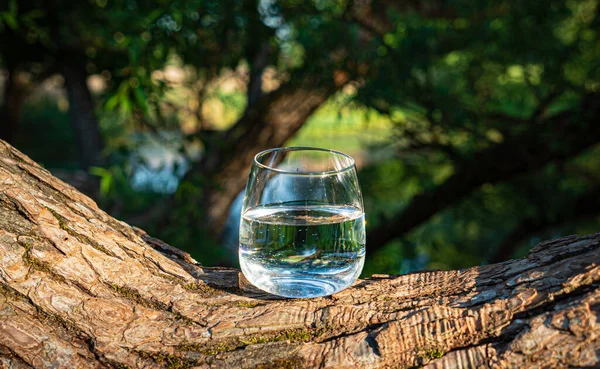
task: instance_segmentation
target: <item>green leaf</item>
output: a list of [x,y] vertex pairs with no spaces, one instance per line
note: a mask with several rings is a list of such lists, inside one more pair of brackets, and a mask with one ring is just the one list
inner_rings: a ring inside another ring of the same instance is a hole
[[109,111],[115,109],[115,108],[119,103],[119,95],[117,94],[115,94],[108,99],[105,104],[105,109]]
[[111,189],[114,182],[113,178],[114,178],[113,174],[107,169],[100,167],[91,167],[89,170],[90,174],[100,177],[100,194],[105,197],[109,195]]
[[131,113],[132,109],[132,105],[130,101],[131,100],[125,99],[121,101],[120,106],[120,112],[124,115],[128,115]]
[[18,29],[18,23],[15,16],[11,14],[5,13],[3,18],[6,25],[15,31]]
[[138,86],[137,88],[133,89],[134,96],[138,106],[142,109],[143,113],[146,115],[148,114],[149,110],[147,102],[147,97],[142,87]]

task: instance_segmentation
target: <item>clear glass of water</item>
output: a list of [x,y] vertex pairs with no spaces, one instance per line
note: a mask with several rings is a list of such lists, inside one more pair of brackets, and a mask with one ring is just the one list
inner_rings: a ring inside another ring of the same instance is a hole
[[266,150],[256,155],[250,172],[241,214],[239,259],[243,273],[252,284],[264,291],[289,298],[304,298],[330,295],[349,286],[357,279],[363,268],[365,255],[365,226],[362,196],[357,177],[354,159],[347,155],[333,150],[305,147],[291,147]]

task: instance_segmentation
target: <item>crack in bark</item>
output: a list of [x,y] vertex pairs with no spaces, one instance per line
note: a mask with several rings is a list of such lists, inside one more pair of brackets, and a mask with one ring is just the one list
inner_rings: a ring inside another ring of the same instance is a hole
[[[16,359],[21,362],[19,363],[25,365],[30,368],[34,368],[28,364],[26,360],[20,356],[13,350],[10,347],[0,344],[0,357],[4,356],[10,359],[11,358]],[[7,356],[4,352],[5,352],[9,353],[8,354]]]

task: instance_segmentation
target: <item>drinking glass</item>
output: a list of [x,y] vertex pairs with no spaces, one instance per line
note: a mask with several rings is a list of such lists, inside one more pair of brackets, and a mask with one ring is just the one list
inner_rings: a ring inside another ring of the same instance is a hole
[[239,258],[242,271],[248,280],[259,289],[281,296],[293,298],[315,297],[329,295],[348,287],[357,279],[363,268],[365,255],[365,226],[362,196],[357,177],[354,159],[343,153],[326,149],[306,147],[288,147],[266,150],[256,155],[249,176],[241,213]]

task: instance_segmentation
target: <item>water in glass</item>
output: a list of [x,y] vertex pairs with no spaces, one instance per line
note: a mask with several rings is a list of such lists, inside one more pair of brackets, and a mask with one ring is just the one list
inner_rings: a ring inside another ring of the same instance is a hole
[[[352,159],[343,154],[326,150],[302,148],[289,148],[286,156],[307,165],[312,160],[322,164],[323,159],[327,159],[324,170],[317,171],[309,170],[294,161],[295,168],[285,170],[257,165],[251,172],[242,214],[239,255],[241,268],[247,279],[259,289],[285,297],[314,297],[332,294],[349,286],[357,279],[363,267],[365,254],[365,223],[360,192]],[[261,165],[265,160],[262,153],[257,156],[257,163]],[[279,151],[269,155],[278,155]]]

